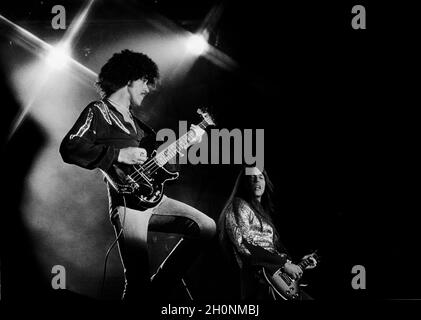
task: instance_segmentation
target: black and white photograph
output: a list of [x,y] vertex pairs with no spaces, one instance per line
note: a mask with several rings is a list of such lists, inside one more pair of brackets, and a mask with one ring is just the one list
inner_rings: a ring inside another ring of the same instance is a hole
[[288,308],[304,310],[334,304],[421,300],[419,205],[419,144],[417,84],[417,41],[411,9],[401,4],[374,3],[367,1],[95,0],[14,0],[0,3],[0,64],[2,107],[2,207],[0,211],[0,305],[59,304],[65,306],[101,306],[102,313],[130,308],[142,309],[140,319],[268,319]]

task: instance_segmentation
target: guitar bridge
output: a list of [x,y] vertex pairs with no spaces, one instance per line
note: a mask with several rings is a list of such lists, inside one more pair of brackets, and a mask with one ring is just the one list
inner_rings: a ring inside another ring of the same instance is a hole
[[138,185],[133,183],[129,185],[117,185],[117,189],[118,193],[123,194],[133,194],[138,187]]
[[291,285],[293,281],[293,279],[292,279],[287,275],[285,273],[281,273],[283,274],[280,274],[280,276],[284,281],[287,285]]

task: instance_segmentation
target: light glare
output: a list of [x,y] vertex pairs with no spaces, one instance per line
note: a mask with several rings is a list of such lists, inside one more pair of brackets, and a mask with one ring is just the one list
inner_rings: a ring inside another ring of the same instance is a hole
[[64,46],[62,46],[52,47],[47,57],[47,61],[48,65],[54,68],[59,69],[63,68],[70,60],[69,50]]
[[187,41],[187,48],[189,52],[195,55],[200,55],[204,53],[208,48],[208,44],[204,37],[201,35],[194,34],[196,35],[191,35]]

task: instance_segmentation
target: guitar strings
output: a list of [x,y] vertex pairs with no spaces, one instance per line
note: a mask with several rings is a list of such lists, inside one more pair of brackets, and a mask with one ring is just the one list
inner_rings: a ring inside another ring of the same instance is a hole
[[[134,167],[136,171],[130,175],[128,176],[133,179],[133,178],[136,179],[143,175],[145,171],[149,171],[149,174],[153,173],[161,167],[159,164],[160,161],[156,159],[162,158],[162,153],[160,153],[155,156],[155,157],[150,159],[145,165],[138,165],[139,168]],[[170,145],[168,148],[168,152],[171,158],[175,156],[178,151],[179,153],[181,149],[180,147],[180,143],[175,142],[175,143]],[[185,138],[185,137],[189,138],[189,136],[185,134],[178,140],[181,140]],[[166,154],[163,162],[167,162],[165,158],[168,156]]]
[[[183,146],[188,144],[188,139],[193,137],[191,135],[192,132],[190,130],[189,132],[185,134],[177,141],[173,143],[167,148],[167,152],[169,153],[171,157],[175,156],[177,152],[180,152]],[[158,154],[153,158],[150,159],[148,164],[147,162],[146,165],[140,166],[141,167],[147,170],[151,169],[151,166],[158,166],[159,168],[159,163],[157,163],[156,158],[161,158],[164,151],[162,151],[162,152]],[[203,129],[206,127],[206,124],[200,122],[199,126]],[[167,157],[167,155],[164,156]],[[153,162],[152,164],[150,163]]]
[[[160,168],[159,159],[157,163],[157,158],[162,158],[163,151],[151,158],[143,165],[136,165],[139,167],[134,166],[135,172],[127,176],[131,179],[137,179],[143,175],[148,170],[150,175],[155,172]],[[181,152],[182,146],[178,141],[186,141],[182,144],[187,143],[188,147],[188,140],[191,136],[192,130],[191,130],[185,134],[178,140],[171,144],[167,149],[170,155],[170,158],[173,158],[176,154]],[[198,125],[201,129],[205,129],[208,123],[204,120]],[[164,159],[165,163],[169,160],[166,160],[167,156],[166,154]]]
[[[152,158],[143,165],[139,165],[138,164],[139,168],[134,167],[136,171],[132,174],[128,176],[131,178],[137,178],[142,175],[145,171],[149,171],[151,173],[155,172],[160,166],[156,159],[162,157],[162,153],[159,153],[161,154],[157,154],[154,158]],[[168,148],[170,156],[173,157],[175,156],[177,151],[173,151],[175,145],[176,150],[178,150],[179,146],[179,144],[175,143],[175,144],[171,144]],[[179,139],[181,140],[186,137],[186,134]],[[139,169],[144,171],[140,172]],[[187,137],[188,139],[188,134]]]

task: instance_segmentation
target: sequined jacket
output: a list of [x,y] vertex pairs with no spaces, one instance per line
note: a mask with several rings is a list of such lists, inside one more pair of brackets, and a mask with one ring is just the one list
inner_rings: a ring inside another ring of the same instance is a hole
[[235,217],[233,202],[227,208],[225,222],[226,232],[234,247],[234,253],[240,268],[246,260],[252,264],[265,266],[275,270],[284,264],[289,257],[285,249],[280,253],[278,247],[284,247],[275,245],[275,237],[273,227],[264,221],[260,222],[253,210],[246,201],[236,197],[235,200],[238,204],[238,221]]

